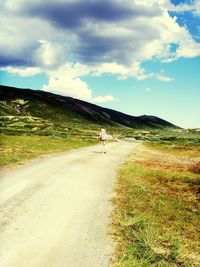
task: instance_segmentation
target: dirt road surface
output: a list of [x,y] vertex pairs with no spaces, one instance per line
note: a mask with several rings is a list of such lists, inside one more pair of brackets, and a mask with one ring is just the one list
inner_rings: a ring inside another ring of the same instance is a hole
[[110,221],[109,217],[112,210],[112,205],[109,201],[113,194],[116,170],[125,157],[137,147],[137,143],[120,142],[107,145],[107,154],[100,153],[101,149],[99,145],[85,148],[78,149],[73,151],[46,157],[35,160],[8,172],[0,178],[0,232],[0,267],[92,267],[109,266],[109,260],[113,252],[113,245],[111,239],[107,233],[107,227]]

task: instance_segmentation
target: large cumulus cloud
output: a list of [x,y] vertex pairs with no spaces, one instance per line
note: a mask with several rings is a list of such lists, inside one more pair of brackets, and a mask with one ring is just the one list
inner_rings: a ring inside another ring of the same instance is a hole
[[[136,54],[138,49],[142,49],[142,45],[159,37],[159,32],[149,25],[149,21],[152,17],[159,16],[161,12],[159,6],[152,5],[151,8],[145,9],[143,5],[137,5],[130,1],[118,1],[114,0],[106,1],[93,1],[89,0],[83,1],[42,1],[26,2],[22,0],[6,0],[4,7],[4,13],[1,20],[2,28],[4,27],[4,40],[9,43],[14,39],[21,41],[21,50],[25,51],[26,49],[32,52],[31,60],[35,63],[33,58],[39,49],[40,45],[38,40],[45,37],[48,41],[52,41],[52,47],[56,41],[59,41],[65,49],[63,49],[63,55],[69,54],[65,47],[70,47],[71,56],[75,56],[78,60],[85,63],[108,62],[116,61],[126,64],[132,62],[134,57],[129,54]],[[19,55],[19,64],[22,57],[21,52],[15,49],[15,54]],[[29,41],[35,49],[29,47]]]
[[[167,13],[167,6],[172,6],[167,0],[137,1],[106,0],[96,1],[92,0],[78,1],[60,0],[56,1],[48,0],[37,0],[28,2],[23,0],[5,0],[2,9],[1,23],[2,37],[0,42],[1,54],[1,64],[7,65],[9,61],[13,64],[26,64],[54,65],[63,63],[74,59],[85,64],[90,64],[114,62],[128,66],[137,61],[143,61],[151,59],[154,57],[168,57],[173,55],[170,52],[170,43],[177,43],[179,48],[177,54],[172,57],[182,56],[181,51],[183,51],[183,56],[190,57],[200,54],[200,46],[194,42],[188,31],[184,27],[180,27]],[[39,42],[42,38],[50,45],[44,49],[44,43]],[[51,60],[45,59],[45,54],[51,54]],[[185,49],[184,42],[187,41],[187,49]]]
[[[163,81],[169,81],[172,79],[160,73],[156,74],[148,73],[140,66],[142,62],[153,59],[165,62],[169,62],[181,57],[194,57],[200,55],[200,44],[193,39],[186,27],[179,25],[175,18],[170,17],[168,10],[173,10],[177,11],[185,9],[180,6],[173,6],[169,0],[75,0],[36,0],[32,1],[20,0],[4,0],[0,5],[1,10],[0,23],[1,34],[0,43],[0,64],[4,67],[10,66],[17,67],[35,67],[47,73],[50,77],[49,84],[44,89],[53,87],[60,84],[55,82],[62,78],[58,75],[58,71],[70,69],[61,66],[74,66],[72,62],[78,63],[86,67],[87,71],[83,73],[78,73],[76,77],[69,76],[76,82],[70,81],[71,87],[78,85],[81,75],[88,74],[100,75],[106,72],[116,74],[120,78],[124,79],[128,77],[132,77],[140,79],[144,79],[148,77],[159,79]],[[186,10],[197,11],[197,1]],[[59,77],[57,80],[52,77],[56,72]],[[86,92],[87,86],[82,83],[82,87]],[[23,73],[19,71],[16,73]],[[90,93],[88,90],[88,97]]]

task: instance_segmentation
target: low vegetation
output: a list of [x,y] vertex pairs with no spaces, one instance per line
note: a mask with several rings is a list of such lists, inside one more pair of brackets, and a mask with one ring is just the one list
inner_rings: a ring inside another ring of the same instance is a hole
[[133,155],[131,155],[120,169],[116,186],[116,195],[113,200],[114,205],[113,222],[110,229],[116,243],[116,252],[113,260],[114,266],[133,267],[161,267],[174,266],[191,267],[200,266],[200,245],[198,233],[199,222],[200,166],[200,129],[194,129],[188,130],[162,127],[158,129],[146,126],[142,128],[134,129],[115,123],[111,124],[100,121],[93,121],[72,110],[63,108],[51,99],[47,102],[40,97],[12,98],[0,101],[0,128],[1,132],[0,139],[1,145],[0,152],[0,166],[11,166],[45,154],[61,152],[80,147],[95,144],[100,128],[106,128],[108,133],[115,139],[125,139],[129,141],[140,140],[144,142]]
[[157,139],[156,140],[152,140],[152,136],[148,139],[146,139],[147,143],[146,144],[148,147],[156,149],[158,151],[174,154],[176,156],[183,156],[192,158],[195,157],[200,157],[200,133],[199,131],[187,130],[181,130],[177,131],[162,131],[158,134],[156,134]]
[[132,267],[167,266],[200,266],[200,241],[198,233],[200,217],[199,200],[200,186],[200,170],[199,147],[195,145],[184,145],[185,141],[174,146],[173,143],[161,143],[159,140],[158,143],[147,143],[139,148],[136,153],[129,157],[126,162],[121,168],[118,175],[118,179],[116,187],[116,195],[113,200],[115,208],[112,216],[113,220],[111,227],[111,232],[116,243],[116,252],[114,262],[114,266]]
[[41,136],[19,135],[9,135],[1,134],[0,137],[1,142],[0,155],[0,167],[7,166],[15,165],[24,162],[25,160],[32,159],[41,155],[66,151],[72,149],[90,145],[95,143],[95,140],[90,138],[85,138],[75,137],[65,138],[52,135],[53,136]]
[[61,107],[49,104],[34,98],[30,101],[19,98],[14,100],[4,101],[0,101],[0,129],[1,133],[0,138],[0,167],[14,165],[24,162],[25,160],[32,159],[41,155],[65,151],[76,148],[90,145],[96,143],[96,139],[98,135],[99,125],[94,123],[90,123],[79,115],[68,111],[65,112]]

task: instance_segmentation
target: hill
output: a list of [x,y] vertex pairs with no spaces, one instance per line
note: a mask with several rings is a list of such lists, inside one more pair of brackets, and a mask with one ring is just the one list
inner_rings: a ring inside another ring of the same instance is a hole
[[149,116],[145,115],[136,117],[137,116],[132,116],[113,110],[96,105],[80,100],[51,93],[38,90],[23,89],[5,86],[0,86],[0,103],[1,129],[8,133],[12,133],[12,131],[38,133],[44,132],[43,134],[53,131],[63,131],[63,132],[80,129],[99,129],[99,127],[126,128],[139,129],[154,129],[177,128],[176,126],[162,119],[155,116]]

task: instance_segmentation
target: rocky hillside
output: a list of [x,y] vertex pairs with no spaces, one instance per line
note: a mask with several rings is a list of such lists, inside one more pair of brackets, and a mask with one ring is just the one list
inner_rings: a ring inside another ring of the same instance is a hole
[[26,129],[30,131],[37,131],[38,129],[49,130],[54,129],[67,131],[72,128],[86,128],[90,129],[102,126],[108,127],[121,127],[141,129],[152,129],[173,128],[177,128],[176,126],[158,117],[145,115],[136,117],[137,116],[132,116],[113,110],[105,108],[83,101],[69,97],[66,97],[38,90],[22,89],[4,86],[0,86],[0,106],[1,128],[14,129]]

